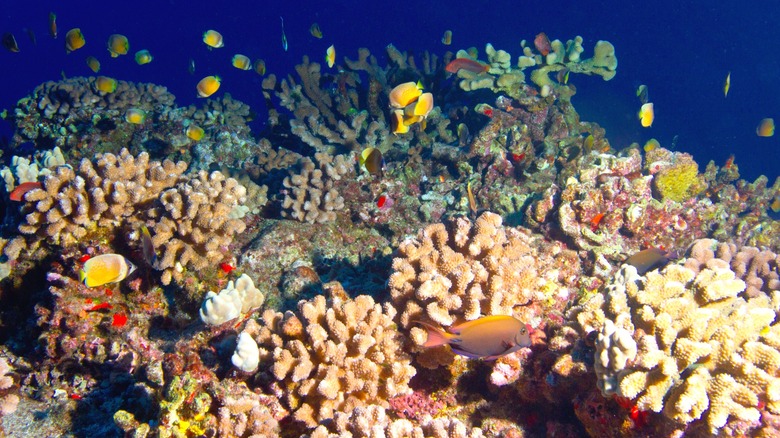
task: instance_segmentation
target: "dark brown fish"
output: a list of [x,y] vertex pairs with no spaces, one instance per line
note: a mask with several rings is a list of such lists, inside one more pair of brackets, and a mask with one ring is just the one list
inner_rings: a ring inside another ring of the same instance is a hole
[[636,268],[639,275],[643,275],[651,270],[663,267],[670,261],[671,254],[658,248],[648,248],[632,255],[626,259],[625,263],[633,266]]
[[8,50],[15,53],[20,51],[19,50],[15,37],[10,33],[5,33],[2,38],[2,45]]

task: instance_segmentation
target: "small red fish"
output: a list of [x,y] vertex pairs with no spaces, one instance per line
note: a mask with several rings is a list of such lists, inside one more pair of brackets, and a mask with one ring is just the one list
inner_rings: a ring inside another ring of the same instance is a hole
[[73,394],[69,394],[69,398],[73,400],[82,400],[83,398],[82,396],[78,394],[72,393]]
[[377,207],[382,208],[385,204],[387,200],[387,196],[386,195],[382,195],[378,198],[377,203]]
[[493,117],[493,110],[490,108],[488,108],[484,110],[484,115],[491,118]]
[[731,154],[726,161],[723,167],[725,169],[731,169],[731,168],[734,164],[735,155],[733,154]]
[[89,260],[92,257],[88,254],[84,254],[77,260],[81,263],[83,263]]
[[596,232],[596,230],[599,226],[605,215],[604,213],[599,213],[590,220],[591,227],[592,231]]
[[227,263],[224,262],[219,265],[219,266],[221,270],[227,274],[231,273],[232,271],[236,269],[236,268],[231,265]]
[[19,185],[11,192],[9,196],[11,201],[22,201],[24,195],[28,192],[34,189],[42,188],[42,184],[39,182],[26,182]]
[[549,39],[545,33],[541,32],[535,37],[534,41],[534,45],[539,52],[544,56],[547,56],[552,50],[551,43]]
[[104,310],[108,310],[112,308],[113,307],[110,303],[102,302],[104,303],[97,304],[85,310],[88,312]]
[[115,313],[113,316],[111,325],[114,327],[122,327],[127,323],[128,317],[123,313]]
[[469,71],[477,74],[489,71],[490,66],[467,58],[456,58],[446,65],[445,70],[450,73],[456,73],[461,69]]
[[527,154],[523,153],[518,154],[512,153],[512,160],[517,163],[521,162],[525,159],[526,155]]

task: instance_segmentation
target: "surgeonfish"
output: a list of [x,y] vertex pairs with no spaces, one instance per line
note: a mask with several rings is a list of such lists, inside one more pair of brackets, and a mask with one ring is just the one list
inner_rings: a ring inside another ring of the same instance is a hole
[[136,51],[135,58],[135,62],[139,65],[144,65],[150,63],[153,59],[153,57],[149,51],[145,49],[144,49],[137,52]]
[[151,267],[153,267],[157,259],[157,255],[154,246],[150,233],[146,225],[144,223],[140,228],[140,232],[141,248],[143,257],[145,262]]
[[219,89],[221,82],[221,78],[218,76],[207,76],[202,79],[197,85],[198,96],[203,98],[208,97],[215,93]]
[[121,255],[117,254],[103,254],[92,258],[85,262],[79,274],[80,280],[88,287],[95,287],[107,284],[120,282],[133,272],[137,268],[131,262]]
[[726,98],[728,94],[730,87],[730,71],[729,71],[726,77],[723,88],[724,96],[724,98]]
[[256,73],[257,73],[262,76],[266,73],[266,68],[265,61],[262,59],[258,59],[254,61],[253,67]]
[[452,39],[452,31],[450,30],[446,30],[443,35],[441,40],[442,44],[447,45],[451,45]]
[[5,48],[11,52],[15,53],[19,52],[19,48],[16,40],[13,34],[9,33],[5,33],[2,38],[2,44]]
[[642,105],[640,110],[638,114],[638,117],[642,126],[646,128],[652,126],[654,119],[654,112],[653,103],[646,103]]
[[56,14],[52,12],[50,12],[49,17],[49,32],[52,37],[52,38],[56,39],[58,35],[56,20]]
[[95,83],[97,90],[98,90],[104,93],[112,93],[116,90],[117,86],[117,82],[115,79],[104,76],[98,76]]
[[427,330],[428,338],[423,347],[434,347],[448,344],[454,353],[470,358],[481,358],[485,360],[493,360],[523,348],[531,345],[531,327],[511,316],[500,315],[484,317],[449,327],[448,332],[429,324],[417,321]]
[[647,85],[641,84],[643,85],[639,85],[637,89],[636,94],[640,101],[643,105],[649,102],[649,93]]
[[445,70],[450,73],[456,73],[461,69],[469,71],[477,74],[486,72],[490,69],[490,65],[481,63],[477,61],[467,58],[456,58],[449,63],[445,66]]
[[247,56],[240,54],[235,54],[232,59],[232,65],[236,68],[242,70],[252,70],[252,64],[251,60]]
[[320,39],[324,36],[318,24],[316,22],[311,25],[310,30],[310,34],[314,37]]
[[761,137],[771,137],[774,135],[775,127],[774,120],[771,118],[763,118],[756,129],[756,134]]
[[111,55],[112,58],[127,54],[129,50],[129,42],[126,36],[119,34],[113,34],[109,36],[107,44],[107,49]]
[[97,60],[94,56],[90,56],[86,58],[86,63],[91,70],[95,73],[99,72],[101,66],[99,60]]
[[380,150],[373,147],[367,147],[362,152],[359,161],[360,167],[371,175],[381,175],[385,168],[385,164],[384,159]]
[[327,48],[325,58],[327,64],[329,68],[332,68],[335,63],[336,57],[336,53],[334,45],[332,45]]
[[288,50],[288,43],[284,29],[284,24],[283,17],[280,16],[282,32],[281,38],[282,40],[282,46],[285,52]]
[[214,30],[207,30],[203,35],[203,42],[211,48],[220,48],[224,46],[223,36],[218,31]]
[[635,267],[639,275],[643,275],[651,270],[662,267],[668,263],[673,255],[665,251],[658,248],[648,248],[632,255],[625,260],[623,264],[628,264]]
[[65,43],[66,53],[69,53],[82,47],[85,45],[85,40],[84,36],[79,28],[75,28],[70,30],[66,34],[65,39]]
[[396,108],[404,108],[411,103],[418,99],[418,98],[422,93],[422,86],[420,82],[407,82],[398,85],[391,90],[389,97],[391,107]]
[[186,132],[187,137],[195,141],[199,141],[203,138],[204,134],[204,129],[196,125],[192,124],[187,127]]
[[146,118],[146,114],[143,110],[136,108],[131,108],[127,110],[125,115],[125,119],[128,123],[135,124],[143,124]]

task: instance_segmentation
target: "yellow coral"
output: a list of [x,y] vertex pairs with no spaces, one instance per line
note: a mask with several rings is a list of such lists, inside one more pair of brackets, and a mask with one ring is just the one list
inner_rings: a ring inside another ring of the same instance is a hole
[[681,162],[660,171],[654,178],[654,186],[661,198],[665,200],[670,200],[678,202],[682,202],[701,193],[706,187],[698,173],[698,164],[692,160],[681,160]]

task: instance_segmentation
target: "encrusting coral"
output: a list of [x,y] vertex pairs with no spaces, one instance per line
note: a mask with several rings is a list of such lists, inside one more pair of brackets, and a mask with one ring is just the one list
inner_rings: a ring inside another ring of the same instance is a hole
[[299,161],[300,170],[284,178],[283,184],[287,189],[282,202],[282,216],[291,217],[303,222],[316,223],[330,222],[336,219],[336,211],[344,209],[344,200],[334,185],[345,176],[352,173],[354,169],[349,158],[343,155],[338,155],[334,157],[324,153],[316,153],[315,157],[316,163],[306,156]]
[[262,314],[262,326],[250,320],[243,331],[252,334],[260,349],[260,369],[270,373],[271,392],[281,399],[293,413],[293,418],[311,428],[341,412],[349,412],[360,406],[376,404],[386,408],[388,398],[409,393],[408,382],[416,373],[402,347],[402,338],[393,321],[395,310],[390,304],[381,305],[365,294],[350,300],[337,282],[324,285],[331,298],[320,295],[311,300],[299,302],[297,312],[280,313],[269,309]]
[[[776,320],[780,297],[777,290],[761,290],[751,296],[745,294],[746,284],[724,260],[712,258],[713,241],[698,241],[686,265],[696,266],[697,271],[677,264],[668,266],[662,271],[650,271],[644,277],[637,275],[634,266],[624,265],[602,294],[595,295],[572,309],[567,317],[576,320],[583,334],[598,329],[595,366],[599,387],[605,395],[615,394],[635,401],[638,410],[661,412],[682,427],[701,420],[711,434],[715,434],[730,421],[758,422],[763,408],[774,414],[780,413],[780,378],[777,373],[780,368],[780,326]],[[722,245],[720,253],[730,247]]]

